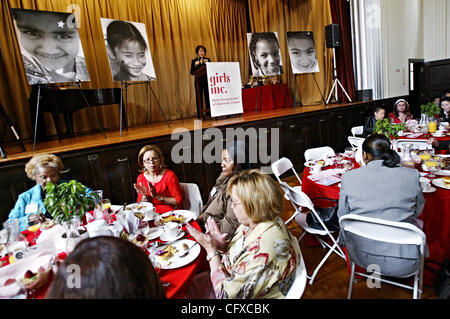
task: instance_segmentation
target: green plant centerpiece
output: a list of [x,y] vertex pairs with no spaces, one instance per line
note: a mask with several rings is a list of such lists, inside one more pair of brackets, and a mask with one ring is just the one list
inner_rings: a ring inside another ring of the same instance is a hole
[[78,217],[79,222],[81,220],[90,207],[94,207],[95,203],[99,200],[98,194],[89,190],[88,188],[81,183],[74,180],[71,181],[55,184],[48,182],[45,187],[46,197],[45,195],[44,204],[46,209],[58,224],[62,224],[64,222],[70,222],[74,217]]
[[376,121],[373,131],[374,134],[383,134],[388,138],[398,138],[398,132],[405,130],[405,124],[403,123],[393,124],[395,123],[390,123],[388,119],[384,119]]
[[429,102],[425,104],[423,104],[420,106],[421,110],[421,113],[426,115],[429,117],[435,117],[435,116],[440,114],[441,108],[433,102]]

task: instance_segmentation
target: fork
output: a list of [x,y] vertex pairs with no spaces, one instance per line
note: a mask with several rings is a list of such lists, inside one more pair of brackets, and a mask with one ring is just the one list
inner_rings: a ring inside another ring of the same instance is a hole
[[192,246],[181,255],[178,256],[178,258],[181,258],[186,256],[192,248],[198,244],[198,242],[195,242]]

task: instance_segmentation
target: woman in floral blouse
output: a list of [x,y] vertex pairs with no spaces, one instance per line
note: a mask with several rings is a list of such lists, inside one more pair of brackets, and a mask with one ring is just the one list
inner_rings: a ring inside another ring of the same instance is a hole
[[258,170],[247,170],[235,175],[230,179],[227,189],[231,196],[231,205],[237,218],[241,224],[236,231],[234,236],[228,244],[225,240],[226,234],[221,234],[213,219],[208,218],[206,226],[207,233],[201,233],[189,225],[188,230],[197,241],[205,248],[211,271],[210,276],[216,298],[284,298],[289,290],[295,278],[296,268],[300,265],[301,256],[300,249],[296,238],[289,232],[280,216],[283,210],[283,196],[276,182],[268,175]]

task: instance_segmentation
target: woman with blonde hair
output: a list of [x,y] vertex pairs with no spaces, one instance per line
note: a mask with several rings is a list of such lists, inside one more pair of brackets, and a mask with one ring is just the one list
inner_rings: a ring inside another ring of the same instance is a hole
[[[268,175],[259,170],[254,169],[241,172],[231,177],[227,189],[231,196],[230,204],[240,224],[234,236],[228,244],[225,240],[226,234],[222,234],[212,218],[208,218],[206,227],[208,233],[202,233],[189,225],[187,227],[192,236],[205,248],[211,271],[210,276],[212,286],[216,298],[285,298],[295,278],[296,269],[299,265],[302,258],[297,240],[289,231],[280,216],[283,210],[283,195],[277,183]],[[199,291],[207,289],[203,286]],[[203,280],[205,284],[210,282]]]
[[155,145],[145,145],[140,151],[138,157],[138,164],[141,169],[141,174],[138,176],[137,181],[134,186],[138,194],[138,202],[144,201],[152,203],[155,207],[157,213],[164,213],[174,209],[183,207],[183,196],[179,181],[175,173],[166,167],[163,154],[159,147]]
[[25,166],[25,172],[30,179],[36,181],[36,185],[28,190],[20,194],[13,209],[11,211],[8,217],[10,219],[19,219],[19,230],[22,231],[26,230],[28,226],[29,220],[39,213],[46,214],[46,217],[52,218],[46,211],[43,201],[45,197],[45,187],[48,182],[59,183],[59,174],[64,168],[62,161],[59,157],[52,154],[44,153],[33,156]]

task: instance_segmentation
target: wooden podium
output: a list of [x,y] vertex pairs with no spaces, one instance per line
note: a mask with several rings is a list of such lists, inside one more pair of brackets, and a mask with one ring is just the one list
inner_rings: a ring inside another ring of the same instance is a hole
[[[206,77],[206,66],[204,66],[194,72],[195,80],[196,95],[197,109],[197,114],[200,119],[203,120],[206,118],[206,114],[210,113],[210,109],[205,107],[206,101],[204,101],[204,94],[203,94],[200,82],[202,77]],[[205,98],[209,98],[209,94],[205,94],[206,96]],[[208,87],[206,87],[206,90],[208,90]]]

